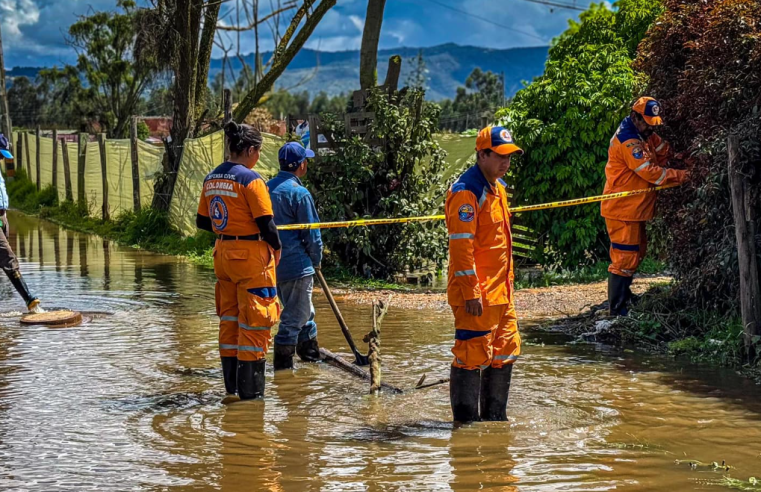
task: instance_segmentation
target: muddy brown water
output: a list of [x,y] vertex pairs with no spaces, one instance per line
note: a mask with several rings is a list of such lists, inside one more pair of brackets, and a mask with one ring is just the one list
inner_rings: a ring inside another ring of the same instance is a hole
[[[11,214],[12,241],[29,284],[47,305],[93,312],[79,328],[22,327],[17,321],[22,305],[6,280],[0,281],[0,490],[268,490],[272,491],[363,490],[513,490],[517,491],[688,490],[722,490],[711,483],[727,474],[740,479],[761,475],[761,393],[758,387],[729,371],[710,369],[641,354],[620,352],[533,334],[524,320],[525,353],[516,369],[508,412],[510,423],[483,423],[452,429],[446,385],[398,396],[366,397],[368,385],[326,365],[301,365],[292,373],[267,374],[266,400],[225,406],[217,353],[212,272],[177,259],[114,246],[97,238],[68,231],[46,222]],[[382,329],[384,380],[409,388],[426,372],[430,380],[447,376],[453,325],[449,312],[393,309],[393,303]],[[321,343],[336,352],[349,352],[324,298],[316,298]],[[338,301],[357,340],[369,326],[370,308]],[[727,473],[675,464],[676,459],[726,462],[736,468]]]

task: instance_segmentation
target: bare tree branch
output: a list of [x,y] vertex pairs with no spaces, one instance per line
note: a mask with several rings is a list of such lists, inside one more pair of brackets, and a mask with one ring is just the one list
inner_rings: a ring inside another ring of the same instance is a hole
[[280,9],[265,16],[260,19],[251,21],[249,25],[243,27],[237,26],[233,26],[217,25],[217,29],[225,31],[242,32],[248,31],[253,29],[257,27],[258,25],[263,23],[280,14],[293,9],[297,6],[295,2],[290,3]]
[[[304,26],[298,32],[289,47],[288,43],[293,35],[301,20],[294,25],[299,12],[289,26],[289,31],[283,37],[280,44],[276,50],[277,54],[271,69],[264,75],[262,79],[243,99],[235,110],[234,117],[235,121],[243,121],[258,103],[263,96],[271,89],[275,82],[298,52],[302,48],[326,13],[336,4],[336,0],[322,0],[312,13],[307,16]],[[305,0],[304,4],[300,10],[302,17],[307,14],[307,9],[313,4],[315,0]]]

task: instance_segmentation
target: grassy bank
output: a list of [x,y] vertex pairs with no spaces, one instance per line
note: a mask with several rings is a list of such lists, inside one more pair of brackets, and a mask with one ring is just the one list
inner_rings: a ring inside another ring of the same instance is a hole
[[743,328],[739,314],[735,312],[724,313],[713,310],[695,309],[685,309],[685,304],[671,284],[662,284],[649,289],[631,309],[628,317],[609,318],[606,311],[593,311],[563,320],[558,324],[554,324],[553,329],[558,328],[583,340],[616,345],[632,346],[677,357],[686,357],[693,361],[734,368],[761,382],[761,366],[759,358],[749,361],[745,360]]

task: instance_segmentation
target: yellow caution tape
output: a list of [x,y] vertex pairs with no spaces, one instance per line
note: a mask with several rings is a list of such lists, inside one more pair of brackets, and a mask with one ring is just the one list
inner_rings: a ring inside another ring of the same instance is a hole
[[[348,221],[329,222],[306,224],[296,224],[277,226],[278,230],[294,230],[340,228],[349,227],[362,227],[379,225],[409,223],[439,220],[444,220],[446,215],[430,215],[425,216],[402,218],[370,219],[363,219]],[[572,206],[615,199],[630,196],[644,194],[677,186],[679,185],[667,185],[631,191],[582,198],[541,204],[518,207],[510,209],[511,214],[540,210]]]

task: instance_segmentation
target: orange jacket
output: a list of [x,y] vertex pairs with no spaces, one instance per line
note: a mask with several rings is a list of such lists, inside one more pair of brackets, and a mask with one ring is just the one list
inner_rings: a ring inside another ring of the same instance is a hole
[[273,215],[272,205],[266,184],[262,177],[256,172],[241,165],[225,162],[219,166],[206,176],[198,208],[198,214],[212,218],[211,222],[215,233],[236,236],[253,235],[260,232],[254,219],[262,216]]
[[[608,153],[608,161],[605,169],[606,179],[604,194],[608,194],[643,189],[656,186],[683,183],[686,178],[686,171],[665,168],[670,145],[654,133],[645,141],[638,132],[631,118],[627,117],[623,120],[616,133],[611,140]],[[645,193],[601,202],[601,215],[606,218],[624,221],[647,221],[653,217],[656,197],[655,193]]]
[[447,292],[449,305],[454,306],[464,306],[467,300],[482,298],[485,306],[509,304],[511,298],[513,279],[512,241],[505,184],[500,180],[494,186],[489,183],[475,164],[455,182],[448,191],[445,206],[446,222],[449,234],[449,250],[450,254]]

